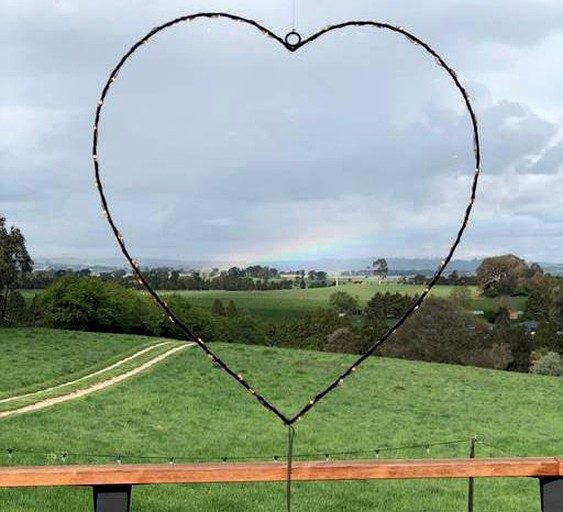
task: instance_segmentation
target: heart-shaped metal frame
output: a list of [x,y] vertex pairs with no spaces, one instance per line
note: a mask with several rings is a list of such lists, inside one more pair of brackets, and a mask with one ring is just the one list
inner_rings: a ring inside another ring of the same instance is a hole
[[[303,40],[298,32],[292,31],[282,38],[253,20],[222,12],[209,12],[182,16],[154,28],[132,46],[122,57],[111,73],[102,91],[96,111],[93,132],[92,156],[95,170],[95,180],[101,200],[103,212],[115,236],[117,242],[139,283],[143,285],[148,292],[169,318],[185,335],[188,340],[196,343],[210,359],[254,396],[261,405],[274,414],[286,425],[291,425],[299,420],[317,404],[320,400],[337,387],[363,363],[380,346],[394,333],[421,304],[432,288],[436,284],[453,255],[467,226],[475,198],[480,169],[480,154],[479,137],[476,117],[468,95],[453,69],[447,65],[440,55],[425,42],[398,26],[372,21],[351,21],[325,27],[320,31]],[[198,18],[222,18],[249,25],[259,30],[267,37],[274,39],[289,51],[294,52],[328,32],[352,26],[361,27],[368,26],[397,33],[405,37],[412,43],[419,46],[437,62],[447,72],[462,96],[472,124],[475,167],[469,202],[465,211],[461,225],[446,256],[423,292],[403,315],[396,324],[392,327],[345,371],[314,397],[293,416],[287,416],[253,388],[242,375],[234,371],[218,356],[213,352],[202,338],[198,336],[176,316],[166,303],[152,288],[144,277],[137,263],[129,253],[123,237],[110,214],[108,202],[104,193],[100,173],[100,166],[97,150],[100,119],[104,101],[121,68],[132,55],[158,33],[178,23],[192,21]]]

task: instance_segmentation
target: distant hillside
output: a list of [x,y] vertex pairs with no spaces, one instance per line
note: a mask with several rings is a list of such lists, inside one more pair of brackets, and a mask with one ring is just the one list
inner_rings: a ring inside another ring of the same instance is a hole
[[[154,258],[139,258],[141,266],[154,268],[159,267],[164,267],[188,270],[209,270],[213,268],[226,269],[232,266],[246,266],[256,264],[265,265],[283,271],[303,269],[307,271],[312,269],[333,272],[360,270],[368,268],[373,261],[373,257],[343,259],[333,258],[326,258],[314,260],[268,260],[244,262],[230,261],[166,259]],[[40,258],[35,258],[35,269],[71,269],[75,270],[87,268],[100,272],[123,268],[128,269],[128,265],[124,258],[94,258],[90,259],[72,258]],[[440,263],[440,258],[410,258],[386,257],[390,275],[422,273],[428,275],[436,271]],[[452,260],[446,269],[446,273],[454,271],[470,274],[474,273],[482,261],[481,257],[468,260]],[[563,263],[540,263],[544,271],[556,275],[563,275]]]
[[[375,258],[368,258],[338,259],[301,260],[289,261],[271,261],[261,262],[261,264],[272,266],[280,270],[302,269],[320,269],[331,272],[350,270],[361,270],[370,267]],[[440,258],[402,258],[386,257],[390,274],[421,273],[431,274],[437,269],[440,263]],[[483,259],[473,259],[471,260],[453,260],[447,267],[449,271],[457,270],[459,272],[474,273]]]

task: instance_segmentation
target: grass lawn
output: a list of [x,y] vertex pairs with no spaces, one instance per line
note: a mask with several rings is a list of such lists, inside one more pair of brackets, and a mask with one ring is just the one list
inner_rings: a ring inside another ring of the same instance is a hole
[[[134,455],[214,459],[285,455],[287,430],[243,389],[209,362],[199,350],[187,349],[145,373],[95,395],[38,412],[4,419],[0,431],[0,449],[14,448],[13,458],[4,457],[2,464],[53,464],[61,451],[91,455],[70,456],[67,463],[115,463],[115,455],[122,454],[125,462],[149,462]],[[476,434],[482,442],[477,445],[478,457],[514,455],[551,456],[562,455],[563,378],[517,374],[464,367],[372,358],[338,389],[315,407],[297,426],[295,454],[329,452],[347,450],[361,450],[464,439]],[[381,510],[388,512],[463,510],[466,506],[467,481],[461,480],[293,483],[293,511],[322,512],[329,510],[351,512]],[[351,361],[350,356],[232,344],[216,346],[218,351],[262,392],[288,414],[296,411],[303,403]],[[166,486],[134,487],[133,512],[210,511],[277,511],[285,509],[284,484],[238,484],[234,485]],[[92,499],[90,489],[0,489],[0,508],[3,512],[40,511],[69,511],[87,511]],[[533,479],[480,479],[476,481],[476,510],[490,512],[539,510],[539,487]],[[468,451],[466,443],[433,447],[428,454],[424,448],[382,452],[382,456],[412,458],[465,457]],[[25,454],[22,450],[49,453],[53,455]]]
[[158,339],[147,337],[77,332],[38,328],[34,329],[0,328],[0,351],[2,355],[0,359],[0,399],[41,389],[77,378],[105,367],[149,345],[158,343]]

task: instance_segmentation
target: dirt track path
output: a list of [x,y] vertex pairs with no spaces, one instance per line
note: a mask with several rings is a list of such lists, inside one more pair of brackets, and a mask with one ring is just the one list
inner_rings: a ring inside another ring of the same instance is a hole
[[82,397],[109,387],[125,380],[149,368],[181,350],[194,345],[195,344],[184,344],[173,348],[153,358],[139,366],[120,375],[116,376],[83,389],[76,390],[67,394],[47,399],[16,409],[0,412],[0,418],[23,413],[35,411],[68,401]]
[[111,365],[77,379],[54,386],[33,392],[1,399],[0,398],[0,403],[4,403],[28,397],[62,388],[90,378],[120,366],[150,351],[167,344],[174,343],[170,341],[155,344],[145,348],[123,359],[122,359]]

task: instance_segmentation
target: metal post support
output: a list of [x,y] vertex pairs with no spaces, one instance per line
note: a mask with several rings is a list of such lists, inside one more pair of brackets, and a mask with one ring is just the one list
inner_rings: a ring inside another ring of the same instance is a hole
[[559,512],[563,511],[563,477],[540,477],[541,509],[542,512]]
[[93,485],[94,512],[130,512],[131,494],[132,485]]
[[[470,477],[468,481],[468,512],[473,512],[474,496],[474,478]],[[475,456],[475,452],[476,438],[472,437],[470,440],[470,445],[469,458],[474,460]]]

